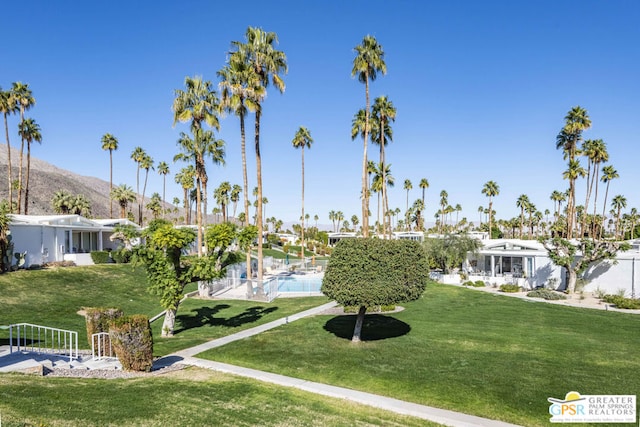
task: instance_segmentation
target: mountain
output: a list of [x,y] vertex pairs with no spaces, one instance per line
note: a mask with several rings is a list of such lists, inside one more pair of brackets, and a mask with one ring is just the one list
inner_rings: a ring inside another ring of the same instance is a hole
[[[29,214],[40,215],[55,214],[51,202],[55,192],[63,190],[72,195],[84,195],[90,203],[93,218],[108,218],[110,210],[109,183],[99,178],[79,175],[57,167],[43,160],[31,156],[31,161],[29,191]],[[8,200],[7,177],[7,153],[6,144],[0,144],[0,199]],[[11,153],[12,167],[12,179],[17,180],[18,173],[19,150],[12,147]],[[26,152],[23,159],[24,168],[23,175],[23,183],[26,178]],[[114,216],[119,216],[120,208],[114,201]],[[135,202],[128,207],[132,211],[137,212],[136,204]],[[151,217],[151,213],[145,210],[145,217]],[[145,197],[144,206],[149,202],[149,198]],[[17,200],[17,194],[14,190],[13,199]],[[173,207],[167,203],[166,208]]]

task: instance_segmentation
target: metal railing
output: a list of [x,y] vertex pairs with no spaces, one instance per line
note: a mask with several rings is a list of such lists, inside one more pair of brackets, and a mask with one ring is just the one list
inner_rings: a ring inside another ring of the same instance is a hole
[[[14,353],[14,347],[16,347],[16,351],[22,351],[40,353],[57,354],[66,356],[68,354],[70,361],[78,358],[78,332],[27,323],[9,325],[9,333],[10,353]],[[14,345],[14,337],[17,343]]]
[[110,339],[109,333],[105,332],[101,332],[92,334],[92,360],[100,360],[104,358],[112,358],[114,357]]

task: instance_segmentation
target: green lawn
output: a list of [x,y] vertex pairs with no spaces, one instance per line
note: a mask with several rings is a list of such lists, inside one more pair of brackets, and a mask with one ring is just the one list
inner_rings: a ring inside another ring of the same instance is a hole
[[628,314],[567,307],[504,297],[469,289],[432,284],[419,301],[407,304],[404,311],[391,315],[372,315],[367,317],[363,335],[367,342],[355,345],[349,341],[355,320],[354,316],[318,316],[298,321],[245,340],[203,353],[199,357],[275,372],[295,377],[377,393],[401,399],[529,426],[545,426],[549,424],[547,397],[563,397],[569,390],[585,394],[638,394],[640,390],[640,339],[640,316]]
[[0,374],[0,414],[3,427],[44,426],[51,427],[66,426],[160,426],[178,427],[183,426],[349,426],[437,426],[437,424],[331,398],[205,370],[189,369],[158,377],[112,380],[37,377],[17,374]]

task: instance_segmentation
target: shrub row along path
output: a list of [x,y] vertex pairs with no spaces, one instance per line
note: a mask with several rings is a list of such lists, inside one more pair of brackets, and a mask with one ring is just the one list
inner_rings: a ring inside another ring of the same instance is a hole
[[383,396],[276,374],[193,357],[204,351],[252,336],[302,318],[322,313],[336,306],[335,301],[246,330],[179,351],[161,358],[154,362],[154,369],[160,369],[177,364],[189,365],[250,378],[261,381],[298,389],[322,395],[346,400],[394,412],[399,414],[412,416],[449,426],[458,427],[519,427],[512,424],[404,401]]

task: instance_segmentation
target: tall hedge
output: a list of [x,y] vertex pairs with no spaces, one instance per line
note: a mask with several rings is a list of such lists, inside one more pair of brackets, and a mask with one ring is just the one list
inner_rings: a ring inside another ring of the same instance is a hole
[[424,291],[429,277],[428,265],[423,247],[417,242],[405,240],[384,240],[376,238],[355,238],[351,239],[342,239],[335,248],[329,261],[321,289],[326,296],[345,306],[364,306],[391,305],[418,299]]
[[124,370],[135,371],[151,371],[153,363],[153,339],[148,317],[143,315],[134,315],[132,316],[123,316],[113,321],[110,326],[109,333],[111,342],[119,361],[122,365]]
[[123,315],[122,309],[114,308],[106,308],[99,307],[95,308],[85,308],[85,315],[88,344],[92,345],[92,334],[103,332],[108,332],[110,323]]

